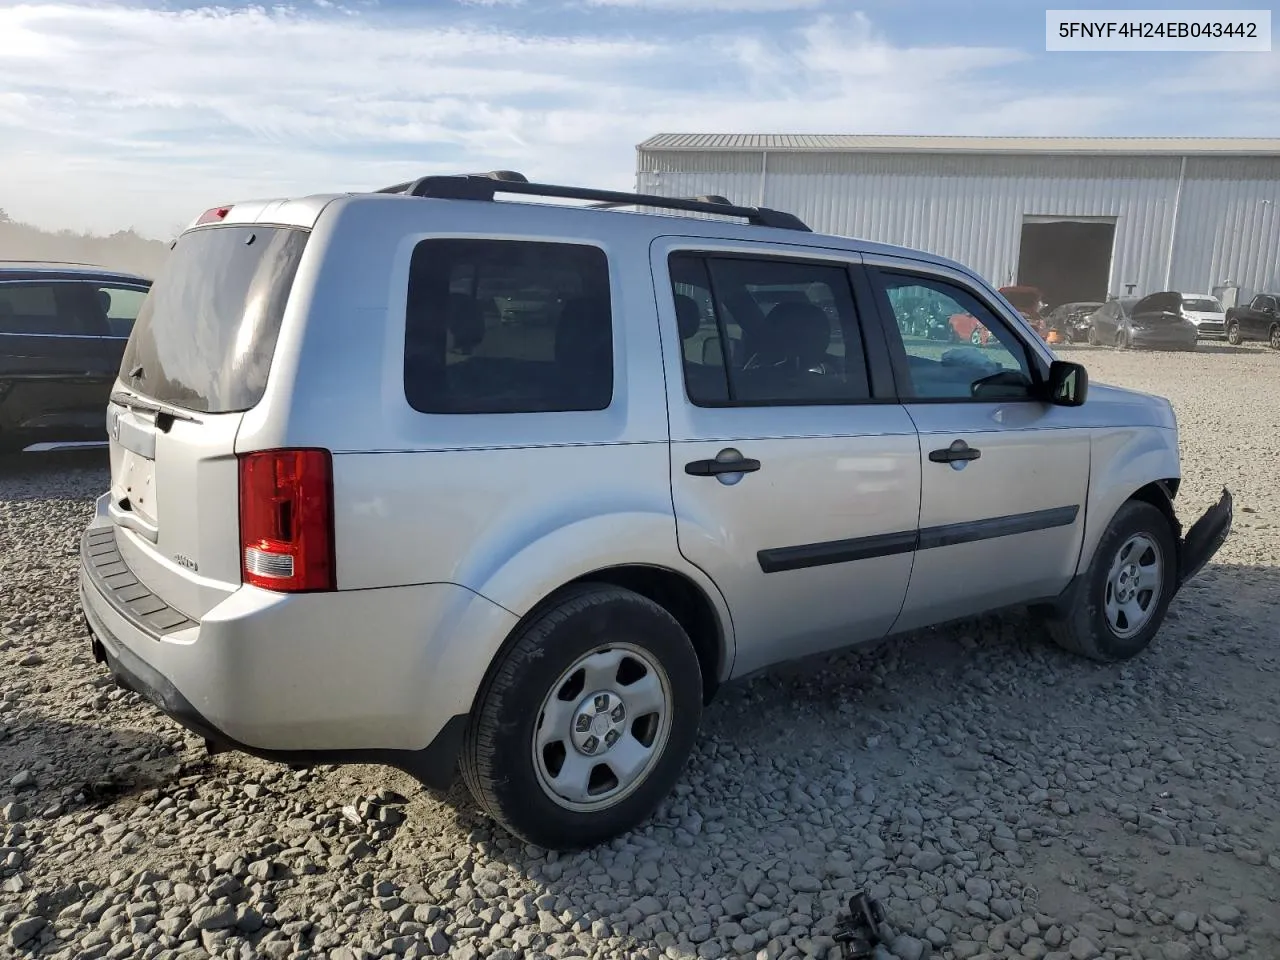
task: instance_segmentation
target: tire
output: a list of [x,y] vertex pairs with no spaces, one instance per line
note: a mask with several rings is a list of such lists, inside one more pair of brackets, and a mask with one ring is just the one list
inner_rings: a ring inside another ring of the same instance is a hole
[[1242,341],[1238,322],[1232,321],[1227,325],[1226,336],[1227,342],[1234,346],[1240,345]]
[[[1053,640],[1064,649],[1095,661],[1114,662],[1130,659],[1146,649],[1161,626],[1176,585],[1176,543],[1167,518],[1158,508],[1144,501],[1130,500],[1123,504],[1104,533],[1070,610],[1062,619],[1049,619],[1046,624]],[[1141,580],[1132,598],[1143,617],[1118,617],[1108,612],[1109,601],[1122,599],[1125,585],[1132,589],[1132,579],[1121,581],[1121,575],[1131,575],[1129,564],[1136,562],[1141,568],[1141,573],[1154,579]],[[1142,564],[1154,555],[1158,568]],[[1148,605],[1142,608],[1142,596],[1149,594]],[[1127,550],[1123,563],[1120,555]]]
[[1115,339],[1115,345],[1116,349],[1126,349],[1129,345],[1129,340],[1124,331],[1122,330],[1118,330]]
[[[583,584],[565,590],[522,625],[483,685],[464,739],[460,760],[462,777],[481,810],[518,838],[549,850],[567,850],[595,846],[642,824],[674,786],[694,745],[701,717],[703,693],[700,663],[685,630],[663,607],[632,591],[603,584]],[[604,761],[614,746],[628,741],[643,751],[646,740],[651,748],[636,779],[628,781]],[[557,796],[552,780],[572,770],[584,771],[579,802]],[[629,715],[642,681],[659,710],[640,716]],[[559,702],[563,724],[550,725],[543,709]],[[591,698],[595,690],[606,690],[612,699]],[[587,670],[599,677],[587,691]],[[535,737],[547,735],[540,751]],[[599,758],[593,765],[584,748]]]
[[1270,327],[1268,340],[1272,349],[1280,350],[1280,324],[1274,324]]
[[1091,325],[1088,330],[1087,335],[1087,341],[1090,346],[1098,346],[1100,342],[1095,328]]
[[980,329],[974,329],[971,333],[969,339],[970,344],[974,346],[981,347],[983,346],[983,337]]

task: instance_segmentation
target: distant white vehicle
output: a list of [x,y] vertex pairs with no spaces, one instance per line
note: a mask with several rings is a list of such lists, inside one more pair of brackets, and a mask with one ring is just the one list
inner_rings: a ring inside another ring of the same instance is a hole
[[1182,316],[1197,326],[1197,339],[1225,339],[1225,310],[1218,298],[1208,294],[1183,293],[1182,298]]

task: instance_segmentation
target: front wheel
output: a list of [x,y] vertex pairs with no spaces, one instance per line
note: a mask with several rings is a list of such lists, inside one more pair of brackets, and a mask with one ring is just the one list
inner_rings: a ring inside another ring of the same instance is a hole
[[1126,349],[1129,345],[1129,339],[1124,330],[1118,330],[1115,337],[1115,349]]
[[1280,350],[1280,324],[1273,324],[1269,331],[1269,344],[1272,349]]
[[1070,610],[1061,618],[1046,621],[1051,637],[1064,649],[1088,658],[1105,662],[1125,660],[1134,657],[1149,645],[1161,625],[1176,587],[1177,564],[1176,543],[1166,516],[1156,507],[1144,501],[1131,500],[1122,505],[1104,533]]
[[1087,341],[1090,346],[1098,346],[1100,343],[1096,329],[1092,326],[1090,326],[1087,332]]
[[692,750],[701,716],[702,688],[700,663],[683,628],[663,607],[632,591],[601,584],[586,584],[569,589],[523,625],[483,688],[464,741],[460,764],[464,780],[481,809],[516,837],[548,849],[563,850],[593,846],[640,825],[673,788]]
[[1234,346],[1240,345],[1242,340],[1238,323],[1233,321],[1227,325],[1226,336],[1228,343]]

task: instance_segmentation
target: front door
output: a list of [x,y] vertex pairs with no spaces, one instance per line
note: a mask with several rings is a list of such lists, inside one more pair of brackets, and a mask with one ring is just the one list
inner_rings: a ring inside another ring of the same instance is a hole
[[[886,324],[896,358],[903,401],[920,434],[922,491],[917,554],[901,618],[895,628],[906,630],[1059,594],[1073,578],[1081,547],[1090,461],[1090,436],[1075,408],[1050,405],[1032,397],[1032,384],[1040,375],[1024,340],[959,272],[900,266],[888,259],[870,272],[882,312],[899,322]],[[987,333],[982,347],[906,336],[903,305],[931,299],[943,313],[971,315]]]
[[855,255],[798,248],[795,258],[766,254],[750,243],[708,240],[694,245],[669,237],[653,244],[652,264],[661,316],[671,435],[671,482],[680,551],[713,579],[729,604],[736,638],[735,676],[781,661],[884,636],[900,612],[910,575],[919,505],[920,467],[917,433],[904,408],[892,402],[888,357],[882,340],[869,359],[853,297]]

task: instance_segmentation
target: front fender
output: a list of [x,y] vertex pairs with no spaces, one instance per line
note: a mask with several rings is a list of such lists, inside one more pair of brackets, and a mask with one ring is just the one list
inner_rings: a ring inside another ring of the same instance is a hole
[[559,586],[610,568],[627,565],[648,566],[673,571],[695,584],[711,602],[718,618],[723,646],[721,658],[723,681],[734,660],[735,644],[728,606],[716,585],[698,568],[684,560],[677,547],[674,518],[670,511],[631,511],[593,515],[554,528],[519,547],[473,588],[480,594],[522,618]]
[[1121,505],[1140,489],[1152,483],[1181,478],[1177,429],[1145,426],[1096,429],[1092,438],[1091,475],[1081,552],[1077,566],[1077,574],[1087,570],[1103,534]]

